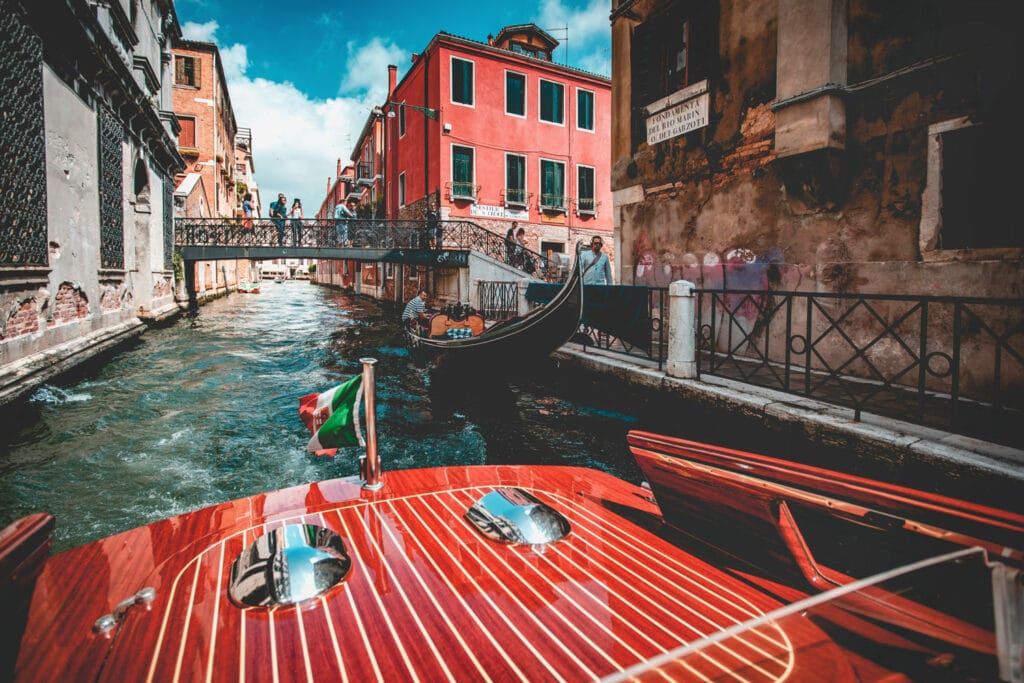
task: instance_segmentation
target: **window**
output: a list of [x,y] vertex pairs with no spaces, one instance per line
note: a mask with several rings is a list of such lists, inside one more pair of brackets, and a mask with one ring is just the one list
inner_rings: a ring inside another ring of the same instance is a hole
[[584,130],[594,131],[594,93],[586,90],[577,89],[577,128]]
[[506,205],[523,205],[527,204],[526,181],[526,156],[512,154],[506,154]]
[[178,116],[178,121],[181,129],[178,136],[178,146],[182,148],[196,149],[195,118]]
[[681,3],[665,3],[665,9],[653,13],[633,30],[630,55],[632,90],[631,97],[632,143],[634,148],[646,140],[646,106],[687,86],[707,78],[719,54],[717,29],[719,22],[717,3]]
[[398,202],[400,207],[404,207],[406,203],[406,175],[404,171],[399,174],[398,181]]
[[474,102],[473,62],[453,57],[451,61],[451,102],[472,106]]
[[194,57],[189,56],[175,55],[175,84],[181,85],[185,85],[198,88],[201,84],[200,72],[201,70],[201,62]]
[[540,205],[542,209],[564,211],[565,205],[565,163],[541,159],[541,198]]
[[406,131],[406,109],[404,101],[398,108],[398,117],[399,137],[405,136]]
[[540,120],[558,124],[563,124],[564,118],[564,87],[562,84],[541,80],[540,83]]
[[596,210],[594,181],[595,169],[591,167],[583,166],[578,166],[577,191],[577,211],[581,214],[594,214]]
[[475,194],[474,179],[474,152],[472,148],[455,145],[452,148],[452,179],[451,194],[453,198],[473,199]]
[[506,113],[518,116],[525,116],[526,110],[526,76],[518,73],[506,72]]
[[1016,229],[1013,223],[1004,219],[1010,213],[1015,181],[1011,174],[1001,173],[999,160],[1005,157],[1013,135],[1013,124],[1008,122],[1000,126],[997,116],[985,123],[973,124],[967,117],[934,124],[929,128],[928,178],[922,201],[920,237],[922,251],[1024,247],[1024,233]]

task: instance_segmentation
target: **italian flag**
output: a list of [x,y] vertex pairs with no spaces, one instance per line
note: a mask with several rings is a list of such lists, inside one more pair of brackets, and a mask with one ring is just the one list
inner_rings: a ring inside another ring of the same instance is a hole
[[310,394],[300,398],[299,414],[312,436],[306,447],[307,452],[319,455],[334,455],[338,447],[365,445],[359,425],[359,413],[362,396],[361,375],[357,375],[327,392]]

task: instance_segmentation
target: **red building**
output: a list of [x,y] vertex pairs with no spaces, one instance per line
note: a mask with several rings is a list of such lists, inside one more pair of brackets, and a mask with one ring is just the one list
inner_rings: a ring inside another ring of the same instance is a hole
[[513,220],[526,230],[527,247],[539,252],[569,252],[574,241],[598,234],[609,238],[613,229],[610,181],[610,126],[611,92],[609,79],[550,61],[558,42],[534,24],[502,28],[497,37],[482,43],[441,32],[435,35],[422,54],[414,55],[412,67],[397,85],[394,66],[389,69],[389,98],[383,109],[384,140],[385,212],[391,218],[421,218],[429,195],[438,196],[442,219],[470,219],[503,236]]

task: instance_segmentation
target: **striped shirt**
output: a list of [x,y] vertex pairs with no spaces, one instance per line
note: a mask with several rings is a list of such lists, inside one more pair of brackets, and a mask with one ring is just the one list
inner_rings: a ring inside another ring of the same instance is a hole
[[421,297],[417,295],[406,304],[401,317],[402,320],[415,320],[425,309],[426,302]]

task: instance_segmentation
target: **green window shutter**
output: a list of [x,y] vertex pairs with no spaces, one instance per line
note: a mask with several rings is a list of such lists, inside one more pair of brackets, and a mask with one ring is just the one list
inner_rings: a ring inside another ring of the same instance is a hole
[[540,114],[540,118],[545,121],[561,124],[564,119],[564,88],[561,84],[545,81],[541,81]]
[[453,148],[453,174],[452,191],[453,195],[466,197],[473,195],[473,150],[469,148],[459,147]]
[[470,105],[473,105],[473,66],[472,62],[456,58],[452,59],[452,75],[451,94],[453,102]]
[[511,114],[520,115],[525,115],[525,76],[510,73],[506,75],[506,112]]
[[543,206],[556,207],[562,207],[564,204],[564,166],[558,163],[549,161],[542,161],[542,194],[541,203]]
[[586,130],[594,130],[594,125],[593,117],[594,113],[594,97],[593,93],[582,90],[577,90],[577,124],[578,128]]

